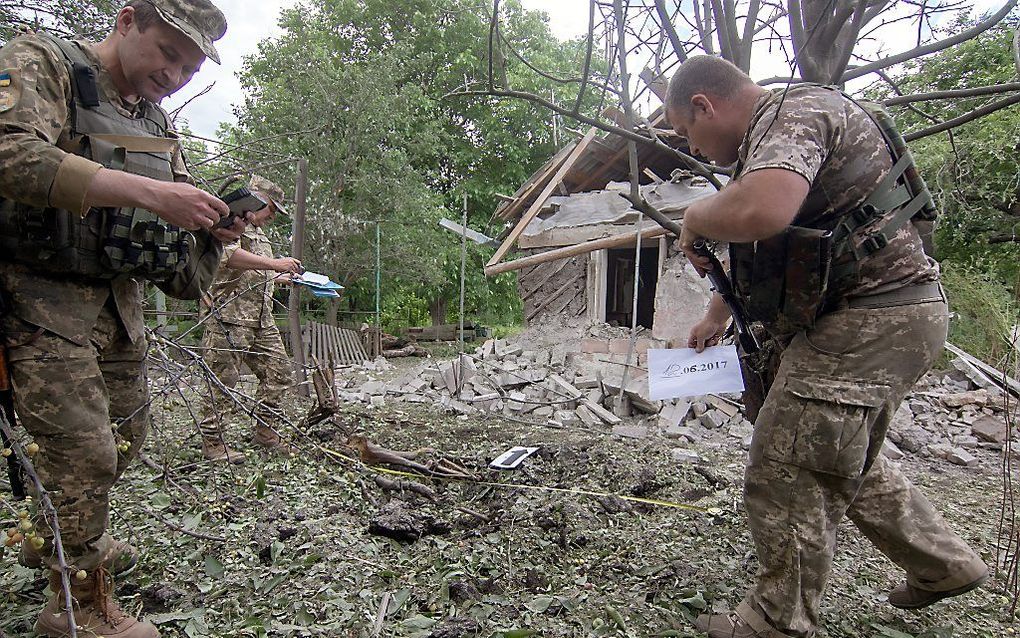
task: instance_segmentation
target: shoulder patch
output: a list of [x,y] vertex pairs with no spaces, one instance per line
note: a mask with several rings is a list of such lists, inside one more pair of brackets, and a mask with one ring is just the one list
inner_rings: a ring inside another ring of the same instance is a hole
[[21,90],[17,69],[0,70],[0,114],[12,109],[16,106],[19,100]]

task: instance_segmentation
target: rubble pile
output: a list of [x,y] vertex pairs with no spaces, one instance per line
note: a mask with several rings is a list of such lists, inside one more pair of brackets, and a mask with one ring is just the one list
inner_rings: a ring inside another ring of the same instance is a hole
[[[586,429],[634,439],[658,438],[668,440],[678,463],[699,463],[707,450],[738,445],[749,448],[753,425],[743,417],[738,395],[709,395],[688,400],[653,401],[648,398],[647,372],[643,369],[647,348],[660,346],[648,338],[634,352],[590,352],[593,348],[580,348],[582,352],[565,352],[563,348],[526,349],[522,344],[491,338],[473,352],[448,361],[431,361],[391,381],[371,380],[358,385],[352,380],[338,392],[341,400],[381,407],[392,401],[428,404],[463,415],[492,415],[555,427]],[[959,360],[951,373],[934,373],[920,381],[895,414],[883,452],[895,461],[907,454],[941,459],[963,466],[973,466],[981,462],[981,450],[1000,451],[1008,435],[1002,390]],[[377,361],[376,370],[386,369]]]

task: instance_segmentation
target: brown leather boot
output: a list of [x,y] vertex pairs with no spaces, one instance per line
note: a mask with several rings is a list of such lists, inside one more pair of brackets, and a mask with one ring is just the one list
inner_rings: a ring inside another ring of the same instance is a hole
[[924,608],[944,599],[964,594],[977,588],[987,580],[990,575],[986,572],[970,583],[954,589],[943,591],[934,591],[919,589],[906,582],[901,583],[888,594],[888,603],[895,607],[910,610]]
[[[78,579],[73,573],[70,580],[74,617],[78,635],[101,636],[108,638],[158,638],[159,634],[154,625],[137,619],[124,613],[112,596],[113,580],[103,567],[87,574],[86,579]],[[50,571],[50,590],[57,592],[47,603],[35,624],[35,631],[41,636],[60,638],[69,635],[67,609],[59,572]]]
[[283,455],[290,456],[296,452],[296,448],[284,442],[280,435],[268,427],[260,424],[256,426],[253,435],[253,443]]
[[[106,567],[113,575],[126,575],[134,570],[138,562],[140,553],[137,548],[129,543],[113,539],[113,550],[110,557],[106,562]],[[47,543],[41,551],[36,549],[29,542],[22,543],[18,559],[22,566],[30,568],[40,568],[43,564],[43,551],[48,555],[52,553],[52,544]]]
[[202,450],[204,458],[211,461],[220,462],[226,462],[232,464],[240,464],[245,462],[245,453],[229,448],[221,438],[217,437],[203,437],[202,446]]

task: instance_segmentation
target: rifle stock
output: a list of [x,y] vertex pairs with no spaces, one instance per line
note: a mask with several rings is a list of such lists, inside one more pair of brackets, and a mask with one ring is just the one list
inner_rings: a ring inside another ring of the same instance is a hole
[[745,312],[720,261],[708,246],[704,240],[698,240],[694,245],[696,252],[710,261],[712,268],[705,273],[712,285],[713,290],[719,294],[726,304],[731,314],[735,333],[743,351],[747,354],[753,354],[761,351],[761,344],[749,326]]

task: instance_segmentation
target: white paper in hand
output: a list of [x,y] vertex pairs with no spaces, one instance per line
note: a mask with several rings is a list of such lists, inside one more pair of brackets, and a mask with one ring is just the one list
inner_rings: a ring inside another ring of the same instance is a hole
[[717,393],[738,392],[743,390],[744,386],[735,345],[707,347],[701,354],[692,349],[648,349],[649,395],[651,400],[660,400]]

